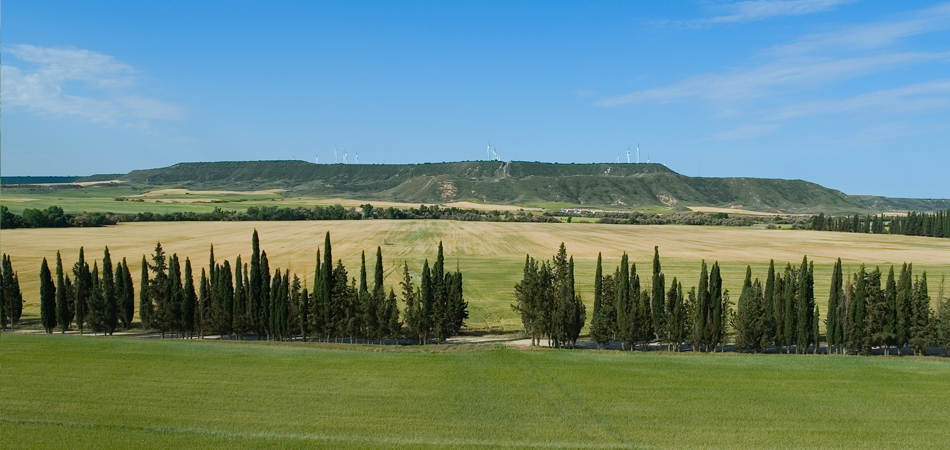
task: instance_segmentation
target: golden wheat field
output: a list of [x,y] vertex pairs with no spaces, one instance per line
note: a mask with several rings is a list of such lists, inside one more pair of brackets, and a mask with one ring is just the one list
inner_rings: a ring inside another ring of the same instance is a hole
[[465,297],[470,302],[468,328],[510,330],[521,328],[519,319],[509,306],[514,303],[513,286],[519,280],[526,253],[545,260],[554,254],[562,241],[575,259],[578,288],[591,311],[594,269],[598,252],[603,253],[605,272],[614,270],[625,251],[637,265],[644,287],[649,286],[654,246],[658,246],[668,286],[675,276],[687,290],[697,282],[701,260],[720,262],[725,286],[736,301],[747,264],[752,266],[754,277],[765,278],[770,258],[779,266],[800,264],[804,254],[816,265],[816,298],[823,312],[833,262],[840,256],[848,271],[856,271],[861,263],[887,271],[889,266],[913,261],[915,274],[928,273],[931,296],[937,297],[943,275],[950,275],[950,239],[826,232],[695,226],[637,226],[578,223],[574,224],[498,223],[424,220],[372,220],[364,221],[207,222],[126,223],[104,228],[29,229],[4,230],[0,236],[0,250],[10,255],[24,294],[26,317],[38,315],[38,274],[42,258],[47,257],[53,270],[57,250],[61,252],[65,268],[70,268],[77,258],[79,247],[84,247],[87,260],[101,260],[104,247],[108,245],[114,262],[127,257],[136,284],[143,254],[149,256],[159,241],[167,253],[191,258],[196,278],[207,264],[212,243],[217,261],[243,255],[249,263],[252,230],[257,229],[272,270],[287,268],[311,284],[316,251],[323,246],[324,233],[331,232],[333,259],[342,259],[351,276],[358,276],[360,252],[365,250],[371,274],[377,246],[382,247],[387,282],[398,291],[402,264],[408,262],[413,273],[419,274],[423,259],[435,260],[439,240],[444,244],[447,269],[459,268],[464,276]]

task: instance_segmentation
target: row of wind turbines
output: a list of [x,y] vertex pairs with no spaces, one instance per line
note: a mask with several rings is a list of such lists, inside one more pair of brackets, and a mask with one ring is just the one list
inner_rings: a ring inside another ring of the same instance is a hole
[[[489,141],[487,148],[487,161],[501,161],[499,154]],[[640,146],[638,143],[636,150],[636,163],[640,164]],[[345,148],[344,150],[342,164],[348,164],[348,152]],[[335,147],[334,152],[334,164],[339,164],[340,162],[338,156],[338,151]],[[626,154],[627,163],[631,163],[631,151],[629,145]],[[355,164],[359,164],[359,160],[358,149],[355,154]],[[319,165],[319,155],[315,155],[315,163]],[[617,157],[617,163],[621,163],[619,154]],[[650,162],[648,158],[647,163]]]

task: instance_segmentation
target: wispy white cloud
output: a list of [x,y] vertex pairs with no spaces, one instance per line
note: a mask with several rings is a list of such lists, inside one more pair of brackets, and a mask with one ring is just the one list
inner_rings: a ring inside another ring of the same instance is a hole
[[[712,134],[692,142],[731,141],[758,138],[775,132],[791,121],[826,115],[849,115],[860,116],[862,130],[836,142],[849,145],[862,145],[888,139],[923,134],[950,128],[931,122],[946,122],[946,115],[950,109],[950,79],[943,77],[932,80],[895,81],[905,77],[858,78],[923,67],[945,67],[950,60],[950,46],[933,38],[926,44],[911,38],[950,31],[950,3],[944,3],[869,23],[843,26],[826,32],[806,34],[785,44],[764,49],[746,66],[723,71],[698,74],[669,84],[603,98],[593,104],[603,107],[616,107],[628,104],[647,103],[662,104],[696,102],[708,106],[716,119],[727,117],[747,123]],[[781,15],[803,14],[831,9],[846,2],[826,1],[752,1],[728,4],[729,14],[703,20],[706,24],[750,21]],[[865,89],[842,98],[839,93],[857,88]],[[894,122],[896,116],[904,117],[905,122]]]
[[846,146],[859,146],[876,145],[896,139],[941,132],[950,130],[950,124],[944,123],[915,123],[903,121],[905,122],[894,122],[878,124],[861,129],[854,133],[846,137],[834,140],[833,143]]
[[[0,89],[3,93],[3,103],[5,107],[23,108],[30,111],[58,116],[72,116],[100,124],[110,126],[129,120],[181,120],[184,114],[180,106],[138,94],[133,90],[136,84],[135,69],[107,55],[87,50],[70,48],[47,48],[21,44],[4,48],[3,51],[32,66],[28,69],[10,65],[0,65]],[[84,84],[85,89],[80,96],[75,90],[75,82]]]
[[857,77],[936,60],[950,60],[950,52],[929,53],[921,52],[905,52],[848,58],[839,58],[815,56],[805,56],[782,58],[754,68],[734,70],[729,72],[698,75],[665,87],[654,88],[606,98],[595,102],[597,106],[613,107],[631,103],[652,102],[663,104],[697,99],[727,103],[771,96],[790,89],[821,86]]
[[747,22],[783,16],[794,16],[829,11],[843,4],[850,3],[856,0],[752,0],[738,2],[723,6],[728,12],[724,15],[693,21],[694,24],[713,24]]
[[776,120],[783,120],[831,114],[850,113],[867,113],[876,115],[938,112],[950,109],[950,80],[936,80],[928,82],[914,84],[897,88],[875,91],[848,98],[799,103],[780,108],[770,119]]
[[863,50],[878,49],[893,44],[902,39],[928,33],[950,29],[950,2],[915,11],[898,18],[866,24],[851,26],[832,31],[806,35],[791,43],[771,48],[770,53],[778,55],[800,54],[831,50]]

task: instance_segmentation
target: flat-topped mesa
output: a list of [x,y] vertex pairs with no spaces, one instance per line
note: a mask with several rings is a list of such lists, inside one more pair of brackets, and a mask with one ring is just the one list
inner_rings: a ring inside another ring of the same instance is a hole
[[237,161],[233,162],[207,162],[181,163],[165,168],[132,171],[122,179],[153,184],[166,183],[229,181],[233,182],[268,181],[291,181],[306,182],[316,180],[336,179],[355,182],[366,181],[376,181],[397,178],[404,180],[415,177],[448,175],[475,180],[505,178],[520,179],[535,176],[544,177],[599,176],[621,177],[655,173],[676,174],[662,164],[566,164],[533,162],[475,161],[411,164],[315,164],[303,161]]
[[786,214],[853,214],[878,213],[884,204],[888,210],[909,209],[927,211],[947,209],[948,200],[891,201],[887,199],[853,196],[806,181],[756,178],[706,178],[681,175],[661,164],[619,163],[570,164],[512,161],[474,161],[410,164],[316,164],[303,161],[184,162],[165,168],[132,171],[119,179],[136,184],[174,186],[200,190],[211,189],[254,191],[265,189],[283,189],[285,196],[339,197],[373,201],[390,201],[414,203],[441,203],[457,201],[471,201],[496,204],[547,204],[555,208],[565,205],[612,208],[653,206],[677,210],[698,206],[741,209]]

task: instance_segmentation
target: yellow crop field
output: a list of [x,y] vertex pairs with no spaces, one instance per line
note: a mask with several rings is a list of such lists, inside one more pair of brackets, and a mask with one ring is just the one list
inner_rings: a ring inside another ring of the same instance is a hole
[[434,261],[439,240],[444,244],[447,269],[459,268],[464,274],[465,298],[470,302],[469,328],[508,330],[520,328],[520,320],[509,306],[514,303],[513,286],[520,278],[525,254],[547,260],[563,241],[575,259],[578,288],[588,306],[588,318],[592,307],[593,273],[598,252],[603,252],[605,271],[613,271],[624,251],[636,262],[644,287],[649,285],[654,246],[658,246],[667,284],[676,276],[686,289],[697,284],[700,261],[720,261],[725,284],[733,300],[737,300],[746,265],[752,265],[754,277],[764,278],[770,258],[779,266],[799,264],[805,254],[816,266],[816,297],[823,314],[832,263],[840,256],[847,271],[856,271],[861,262],[886,272],[889,266],[913,261],[916,275],[927,270],[932,298],[937,296],[942,275],[950,275],[950,240],[919,237],[723,227],[658,225],[640,226],[577,223],[573,224],[501,223],[424,220],[369,220],[365,221],[200,222],[125,223],[105,228],[31,229],[4,230],[0,236],[1,251],[10,254],[25,296],[25,316],[38,315],[38,275],[42,257],[48,258],[52,268],[59,250],[68,269],[76,260],[80,246],[85,248],[86,258],[100,260],[105,246],[109,246],[113,261],[128,258],[136,284],[143,254],[149,256],[159,240],[167,253],[191,258],[197,277],[202,267],[207,267],[210,247],[213,243],[216,258],[233,260],[240,254],[249,263],[251,231],[258,229],[262,249],[267,252],[271,269],[288,268],[311,284],[316,251],[323,246],[324,233],[331,232],[333,259],[342,259],[351,276],[358,276],[360,251],[366,251],[370,273],[377,245],[382,248],[388,283],[397,290],[404,261],[417,274],[424,258]]

